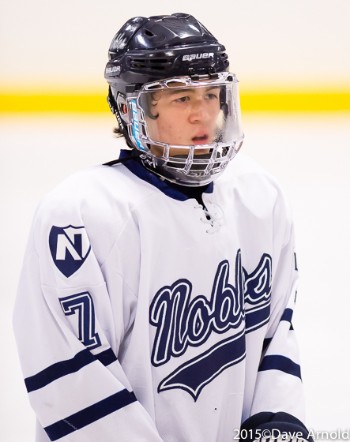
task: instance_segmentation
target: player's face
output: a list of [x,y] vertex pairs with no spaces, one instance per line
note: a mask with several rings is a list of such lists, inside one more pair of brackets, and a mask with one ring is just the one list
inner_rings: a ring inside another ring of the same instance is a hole
[[[203,87],[157,91],[152,94],[152,100],[150,109],[151,113],[155,118],[147,118],[147,125],[150,138],[163,143],[180,146],[203,145],[209,144],[213,142],[216,135],[217,121],[220,110],[220,88],[216,86],[210,86],[208,87]],[[180,155],[188,153],[188,148],[183,148],[170,149],[170,155]],[[153,146],[151,149],[153,153],[161,155],[163,151],[161,147]],[[205,153],[206,149],[196,149],[196,153]]]

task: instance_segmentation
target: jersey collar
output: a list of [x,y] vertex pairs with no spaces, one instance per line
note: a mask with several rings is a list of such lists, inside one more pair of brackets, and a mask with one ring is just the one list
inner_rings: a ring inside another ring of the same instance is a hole
[[[210,183],[204,186],[196,187],[181,186],[170,182],[149,171],[146,167],[145,168],[137,157],[131,158],[131,151],[129,150],[121,149],[119,158],[125,167],[140,179],[147,182],[157,188],[166,195],[176,200],[183,201],[193,198],[197,198],[199,193],[213,193],[213,182]],[[125,161],[129,157],[129,161]]]

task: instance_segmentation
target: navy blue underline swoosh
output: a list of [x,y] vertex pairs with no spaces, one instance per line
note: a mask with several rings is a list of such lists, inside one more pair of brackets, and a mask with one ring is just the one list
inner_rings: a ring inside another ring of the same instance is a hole
[[185,389],[196,401],[204,387],[227,368],[238,363],[245,358],[245,333],[243,329],[239,334],[224,340],[215,345],[205,352],[189,361],[179,367],[162,381],[158,388],[159,392],[175,388]]

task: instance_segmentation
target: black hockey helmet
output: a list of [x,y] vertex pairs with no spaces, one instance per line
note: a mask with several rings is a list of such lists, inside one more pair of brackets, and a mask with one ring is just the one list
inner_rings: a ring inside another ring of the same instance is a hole
[[175,76],[204,74],[227,71],[229,64],[224,45],[219,44],[216,38],[197,20],[192,15],[181,13],[174,14],[149,17],[136,17],[128,20],[115,36],[112,41],[109,50],[109,59],[105,71],[105,78],[112,87],[120,92],[130,92],[148,82]]
[[138,89],[144,84],[149,82],[170,77],[187,75],[192,76],[228,71],[229,65],[228,57],[224,46],[218,43],[217,39],[196,19],[191,15],[184,13],[175,13],[171,15],[163,15],[148,17],[135,17],[128,20],[113,38],[108,53],[109,60],[105,69],[105,78],[110,86],[108,101],[112,111],[117,117],[120,128],[128,141],[128,137],[124,122],[120,117],[120,107],[125,102],[117,98],[119,94],[125,95]]

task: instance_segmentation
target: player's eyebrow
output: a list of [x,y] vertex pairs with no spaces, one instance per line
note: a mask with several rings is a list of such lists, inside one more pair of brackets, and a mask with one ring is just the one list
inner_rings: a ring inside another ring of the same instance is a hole
[[180,93],[193,92],[194,90],[194,88],[186,88],[180,89],[176,88],[168,88],[170,89],[166,89],[167,95],[172,95]]
[[[197,89],[198,89],[197,87],[193,88],[180,88],[180,89],[176,87],[176,90],[174,86],[174,88],[170,88],[166,89],[167,93],[167,95],[173,95],[179,93],[193,92]],[[205,88],[206,93],[207,92],[214,89],[219,89],[220,87],[221,86],[213,85]]]

